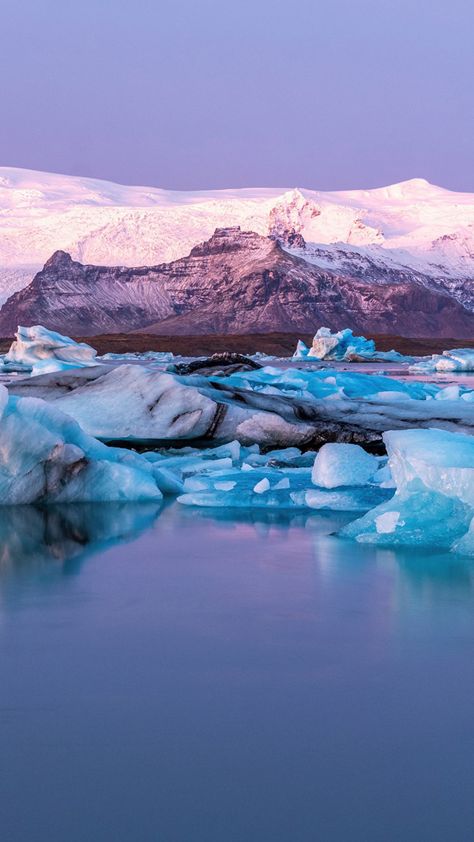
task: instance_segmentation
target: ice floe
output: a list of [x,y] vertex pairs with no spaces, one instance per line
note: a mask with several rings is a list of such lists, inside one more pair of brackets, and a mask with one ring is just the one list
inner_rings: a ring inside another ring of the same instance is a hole
[[[314,483],[314,462],[316,453],[301,453],[295,448],[260,453],[258,448],[241,448],[239,457],[234,459],[232,465],[222,467],[217,460],[213,463],[207,462],[200,472],[184,478],[183,493],[177,500],[184,505],[209,507],[287,509],[314,509],[344,511],[365,511],[393,495],[393,489],[384,486],[376,480],[378,470],[385,461],[365,454],[373,462],[370,481],[361,488],[360,475],[354,484],[347,475],[343,477],[335,461],[333,474],[328,467],[326,474],[326,485]],[[345,450],[342,459],[347,459],[351,450],[358,451],[359,447],[352,445],[334,445]]]
[[474,433],[473,390],[461,385],[443,387],[433,383],[394,379],[380,375],[331,370],[315,371],[291,369],[285,370],[269,367],[219,376],[194,373],[186,376],[130,364],[114,367],[100,366],[38,376],[9,385],[11,394],[44,398],[75,418],[88,433],[104,440],[149,443],[188,441],[208,445],[237,439],[246,446],[256,443],[268,449],[296,446],[302,449],[317,449],[326,442],[344,442],[376,446],[383,450],[382,435],[386,430],[431,426]]
[[339,443],[329,443],[322,446],[316,457],[312,472],[312,480],[314,484],[329,489],[341,486],[364,486],[374,480],[380,467],[380,460],[365,451],[359,445]]

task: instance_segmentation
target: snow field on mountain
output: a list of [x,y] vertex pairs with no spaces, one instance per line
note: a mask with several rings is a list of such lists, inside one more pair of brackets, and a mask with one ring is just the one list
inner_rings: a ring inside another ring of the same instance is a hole
[[[302,189],[252,188],[233,190],[183,192],[144,187],[128,187],[99,180],[2,167],[0,171],[0,289],[5,297],[30,280],[55,250],[64,250],[81,262],[102,265],[151,266],[187,255],[193,246],[208,239],[217,227],[237,226],[264,235],[276,235],[295,229],[310,244],[303,257],[323,267],[337,269],[360,259],[373,261],[383,267],[407,267],[412,271],[426,273],[449,287],[450,279],[455,294],[462,300],[462,291],[457,290],[456,279],[474,279],[474,195],[450,192],[418,178],[381,189],[329,192]],[[321,255],[315,246],[328,246]]]

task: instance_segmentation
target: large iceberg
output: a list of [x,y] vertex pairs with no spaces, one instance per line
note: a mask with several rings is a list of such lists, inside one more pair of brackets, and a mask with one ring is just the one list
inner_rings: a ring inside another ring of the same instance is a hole
[[352,330],[348,328],[332,333],[329,328],[320,327],[314,336],[311,348],[308,348],[302,340],[298,341],[296,350],[293,356],[294,359],[310,359],[344,361],[392,361],[396,362],[403,361],[408,362],[412,359],[404,356],[393,350],[386,352],[377,351],[374,341],[361,336],[354,336]]
[[474,437],[434,429],[385,432],[384,439],[388,453],[390,470],[396,487],[396,494],[387,502],[383,503],[343,529],[341,534],[361,542],[389,545],[428,546],[439,548],[451,548],[465,552],[474,552]]
[[224,442],[237,438],[244,444],[256,443],[272,446],[303,443],[311,437],[312,427],[299,421],[292,423],[279,416],[278,406],[258,410],[237,398],[233,401],[223,400],[208,378],[198,375],[185,377],[134,365],[123,365],[112,369],[106,367],[47,375],[16,383],[9,387],[12,394],[42,397],[76,419],[86,432],[106,441],[146,442],[155,444],[185,440],[196,440],[203,443]]
[[441,355],[435,354],[430,357],[423,358],[410,366],[410,371],[414,373],[453,372],[474,372],[474,348],[461,348],[459,349],[445,350]]
[[8,368],[31,371],[33,375],[66,370],[79,367],[97,365],[97,351],[85,343],[79,343],[70,338],[49,330],[40,325],[28,327],[18,326],[16,337],[8,352],[3,358],[3,365]]
[[77,423],[54,407],[39,399],[10,397],[5,386],[0,386],[0,505],[119,501],[159,501],[162,497],[151,465],[142,457],[127,450],[108,447],[83,432]]

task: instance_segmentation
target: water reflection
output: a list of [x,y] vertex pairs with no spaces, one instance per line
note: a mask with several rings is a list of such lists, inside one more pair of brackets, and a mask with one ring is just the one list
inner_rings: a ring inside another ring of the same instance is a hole
[[32,508],[0,509],[0,740],[4,773],[0,790],[1,836],[11,842],[64,842],[65,838],[123,842],[138,840],[238,840],[392,842],[467,840],[474,820],[472,787],[458,783],[472,779],[472,699],[474,695],[472,562],[448,554],[383,550],[334,537],[343,515],[260,512],[191,510],[174,503],[164,507],[131,505],[69,506],[42,511]]
[[217,535],[234,543],[255,541],[257,546],[264,539],[279,540],[279,535],[288,548],[287,565],[292,566],[291,542],[304,536],[314,563],[318,582],[382,576],[390,578],[392,594],[397,601],[437,601],[472,593],[474,586],[474,566],[471,559],[451,554],[424,550],[420,548],[380,548],[337,538],[334,533],[353,518],[353,513],[253,509],[194,508],[182,507],[175,503],[162,507],[154,503],[144,504],[71,504],[42,509],[31,506],[0,507],[0,587],[4,592],[8,582],[35,579],[45,583],[50,580],[79,573],[85,559],[96,553],[135,539],[156,523],[157,528],[156,541],[162,544],[185,532],[191,546],[195,541],[208,546],[209,558],[215,553]]
[[105,504],[72,504],[43,508],[27,506],[0,507],[0,582],[10,576],[27,577],[36,574],[58,574],[68,575],[78,572],[84,559],[95,552],[135,538],[153,524],[161,508],[155,503],[140,504],[120,503]]

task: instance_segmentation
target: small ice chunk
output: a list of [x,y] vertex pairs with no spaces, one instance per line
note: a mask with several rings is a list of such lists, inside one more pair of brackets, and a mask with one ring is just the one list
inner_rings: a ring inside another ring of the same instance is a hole
[[256,483],[253,489],[254,493],[261,494],[267,492],[270,488],[270,483],[267,477],[263,478],[263,479]]
[[288,477],[285,477],[277,483],[275,484],[274,489],[275,490],[288,489],[290,488],[290,482]]
[[325,488],[334,488],[342,486],[363,486],[370,482],[378,470],[379,463],[376,457],[366,452],[359,445],[343,443],[329,443],[322,446],[317,455],[313,467],[312,480],[315,485]]

